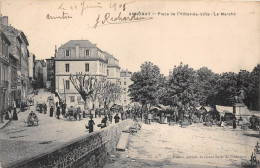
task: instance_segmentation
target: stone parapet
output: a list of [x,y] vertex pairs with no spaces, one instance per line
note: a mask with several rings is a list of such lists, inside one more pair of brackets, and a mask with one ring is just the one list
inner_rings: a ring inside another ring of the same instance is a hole
[[118,143],[122,130],[126,129],[133,124],[132,120],[128,119],[117,124],[97,131],[77,138],[73,140],[63,144],[60,146],[52,150],[29,159],[25,159],[5,166],[7,168],[17,168],[15,167],[24,168],[51,168],[55,167],[60,168],[75,168],[73,167],[82,168],[87,168],[102,167],[105,165],[111,154],[115,152],[117,143]]

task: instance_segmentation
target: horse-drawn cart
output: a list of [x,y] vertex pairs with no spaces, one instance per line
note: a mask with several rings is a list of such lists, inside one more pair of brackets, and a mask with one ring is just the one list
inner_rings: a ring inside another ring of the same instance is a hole
[[251,160],[251,166],[256,166],[254,165],[259,166],[260,164],[260,144],[258,141],[254,149],[254,152],[252,152],[251,158],[250,162]]
[[66,118],[70,120],[74,119],[77,120],[81,120],[81,113],[80,115],[81,111],[79,107],[78,108],[70,107],[68,110],[68,111],[65,115]]

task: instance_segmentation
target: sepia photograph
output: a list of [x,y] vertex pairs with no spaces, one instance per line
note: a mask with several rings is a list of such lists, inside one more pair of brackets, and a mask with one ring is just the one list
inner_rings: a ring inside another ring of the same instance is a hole
[[226,1],[216,0],[212,1],[188,0],[87,0],[0,0],[0,138],[0,167],[5,168],[209,168],[253,168],[260,167],[260,38],[260,1]]

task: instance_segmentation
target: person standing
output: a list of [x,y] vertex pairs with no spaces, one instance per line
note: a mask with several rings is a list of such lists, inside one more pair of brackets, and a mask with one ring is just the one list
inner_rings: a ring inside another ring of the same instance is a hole
[[64,102],[62,105],[62,116],[65,117],[66,109],[66,104]]
[[90,119],[88,123],[89,129],[89,133],[93,132],[93,128],[95,124],[94,119],[93,121],[93,116],[91,114]]
[[40,113],[42,113],[43,105],[44,104],[41,104],[39,105]]
[[53,106],[50,106],[50,117],[53,117],[53,113],[54,109]]
[[151,124],[152,117],[152,113],[150,111],[148,114],[148,124]]
[[43,108],[44,114],[47,114],[47,106],[44,102]]
[[234,117],[233,120],[233,129],[236,129],[236,117]]
[[18,116],[16,110],[16,108],[13,108],[13,120],[18,120]]
[[56,114],[57,119],[61,119],[59,118],[60,114],[60,106],[58,104]]
[[159,123],[164,124],[165,116],[164,118],[164,113],[161,113],[161,122]]
[[117,113],[114,118],[115,119],[115,123],[118,123],[120,119],[119,115],[117,114],[119,113]]

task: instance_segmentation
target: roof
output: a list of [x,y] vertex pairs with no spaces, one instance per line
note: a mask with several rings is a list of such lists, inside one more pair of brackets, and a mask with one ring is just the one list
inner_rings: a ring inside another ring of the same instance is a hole
[[105,52],[105,58],[107,59],[112,58],[118,61],[118,59],[117,59],[112,55],[105,51],[104,54]]
[[75,45],[79,45],[81,47],[87,47],[92,48],[96,47],[97,49],[97,46],[89,41],[87,40],[70,40],[70,41],[61,46],[60,48],[62,48],[75,47]]
[[[236,112],[236,115],[247,116],[253,115],[253,111],[252,113],[246,106],[242,107],[239,107],[239,111]],[[218,112],[223,113],[233,113],[233,107],[227,106],[220,106],[216,105],[216,108]]]
[[26,37],[23,32],[14,28],[14,27],[1,24],[2,28],[2,29],[4,32],[8,32],[16,36],[22,35],[21,36],[24,40],[27,46],[29,45],[28,41]]
[[16,36],[18,36],[20,33],[20,31],[11,26],[9,26],[1,24],[2,28],[2,31],[11,33],[12,34]]
[[39,62],[41,63],[42,67],[46,67],[46,62],[43,60],[35,60],[35,64]]
[[4,33],[0,30],[1,36],[7,43],[10,47],[11,43]]

